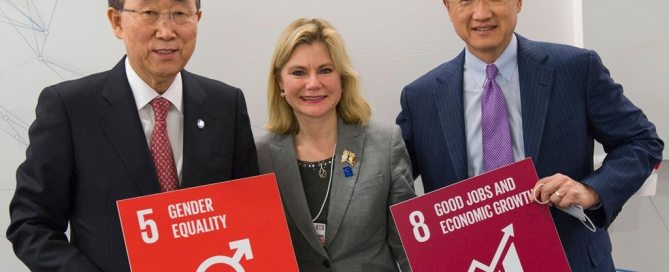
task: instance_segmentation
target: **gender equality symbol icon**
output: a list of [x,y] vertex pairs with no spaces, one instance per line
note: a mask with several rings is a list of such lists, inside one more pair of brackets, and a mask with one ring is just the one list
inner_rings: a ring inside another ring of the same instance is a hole
[[240,263],[241,258],[243,257],[247,260],[253,259],[253,255],[249,239],[245,239],[234,241],[229,242],[230,249],[233,250],[237,249],[232,257],[219,255],[208,258],[197,268],[196,272],[206,272],[207,269],[214,265],[220,264],[224,264],[229,266],[233,268],[237,272],[243,272],[245,271],[243,267]]

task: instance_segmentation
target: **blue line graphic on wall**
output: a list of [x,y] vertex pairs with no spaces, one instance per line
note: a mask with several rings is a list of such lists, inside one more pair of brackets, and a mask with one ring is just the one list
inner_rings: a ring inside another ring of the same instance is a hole
[[[25,0],[21,1],[11,0],[0,0],[0,27],[8,27],[9,33],[14,32],[17,34],[15,37],[25,45],[34,56],[34,60],[40,64],[45,66],[59,78],[64,80],[82,76],[82,74],[69,68],[65,65],[51,60],[45,54],[51,32],[51,30],[59,0]],[[0,104],[0,137],[5,134],[24,146],[28,145],[27,131],[28,129],[28,123],[24,121],[6,107]],[[13,38],[11,36],[2,39]]]
[[[50,60],[45,56],[44,51],[46,47],[50,33],[51,26],[58,3],[58,0],[53,1],[38,1],[40,6],[35,5],[35,0],[27,0],[23,1],[24,5],[20,6],[13,1],[9,0],[5,0],[6,5],[0,5],[0,23],[6,24],[14,28],[19,36],[35,55],[37,61],[45,65],[59,77],[64,80],[68,78],[64,77],[64,73],[68,73],[75,76],[81,76],[83,75],[63,65]],[[48,17],[42,15],[47,13]]]
[[27,130],[27,124],[4,107],[0,104],[0,132],[9,136],[24,146],[28,145],[27,139],[25,139],[23,135]]

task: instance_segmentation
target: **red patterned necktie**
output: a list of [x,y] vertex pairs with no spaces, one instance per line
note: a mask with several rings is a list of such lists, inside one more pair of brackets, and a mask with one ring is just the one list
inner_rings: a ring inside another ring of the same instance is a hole
[[494,64],[489,64],[486,68],[486,78],[481,99],[482,121],[483,168],[485,173],[486,172],[514,162],[507,104],[501,89],[495,80],[498,70]]
[[170,103],[166,98],[158,97],[151,101],[151,105],[154,111],[155,118],[155,122],[151,138],[150,149],[156,171],[162,192],[164,192],[178,189],[178,180],[175,162],[166,127],[166,119],[167,113],[170,107]]

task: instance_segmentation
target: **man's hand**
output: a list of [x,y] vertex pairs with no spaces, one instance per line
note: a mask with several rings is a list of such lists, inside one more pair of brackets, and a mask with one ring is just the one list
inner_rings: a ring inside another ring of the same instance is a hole
[[543,203],[549,202],[549,206],[555,205],[561,208],[567,208],[573,205],[579,205],[585,210],[590,208],[599,204],[600,200],[598,193],[591,187],[580,182],[576,181],[565,175],[557,173],[558,174],[540,179],[534,186],[533,193],[537,200]]

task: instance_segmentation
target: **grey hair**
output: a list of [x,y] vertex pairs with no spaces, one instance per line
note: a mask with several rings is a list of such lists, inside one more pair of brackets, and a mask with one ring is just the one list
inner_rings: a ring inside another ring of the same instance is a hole
[[[124,0],[108,0],[108,4],[110,8],[111,7],[117,9],[121,9],[123,8]],[[201,4],[200,5],[200,0],[195,0],[197,10],[200,10]]]

